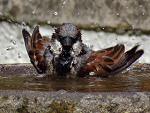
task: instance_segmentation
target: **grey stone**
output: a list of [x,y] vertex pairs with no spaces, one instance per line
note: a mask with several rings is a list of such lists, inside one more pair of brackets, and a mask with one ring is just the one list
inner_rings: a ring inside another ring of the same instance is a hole
[[14,18],[18,21],[22,22],[23,21],[33,24],[34,23],[60,24],[66,22],[70,22],[81,25],[85,26],[86,25],[94,25],[103,27],[108,26],[119,28],[121,28],[116,31],[119,33],[123,33],[125,27],[125,30],[127,26],[127,29],[131,27],[131,29],[135,29],[150,30],[150,25],[149,27],[150,19],[150,11],[149,9],[150,5],[150,1],[148,0],[133,0],[135,1],[127,0],[43,0],[45,1],[37,0],[23,0],[25,1],[19,0],[1,0],[0,3],[0,11],[1,15],[8,15]]
[[[77,92],[79,93],[71,92],[67,92],[64,94],[60,94],[62,96],[59,96],[59,92],[48,92],[28,91],[14,91],[8,90],[10,91],[0,91],[0,112],[7,113],[14,113],[18,112],[25,113],[34,113],[32,112],[41,113],[41,112],[48,113],[52,113],[50,112],[56,113],[60,113],[58,112],[65,113],[149,113],[150,111],[150,101],[147,101],[147,100],[147,96],[149,99],[150,95],[150,94],[145,92],[136,93],[128,92],[112,92],[106,93],[108,92],[90,93],[83,93]],[[54,97],[59,97],[55,100]],[[147,102],[146,104],[141,104],[145,102]],[[139,101],[134,101],[136,99]],[[146,98],[143,98],[143,96],[146,97]]]

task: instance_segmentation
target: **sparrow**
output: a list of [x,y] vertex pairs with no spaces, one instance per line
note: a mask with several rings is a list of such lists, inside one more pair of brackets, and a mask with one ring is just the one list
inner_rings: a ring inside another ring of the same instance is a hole
[[[85,44],[83,43],[80,29],[78,27],[71,23],[65,23],[54,30],[56,31],[52,34],[51,38],[47,37],[41,35],[39,31],[39,26],[36,26],[33,31],[32,35],[25,29],[22,30],[22,32],[25,44],[26,49],[31,62],[39,74],[44,74],[52,76],[52,75],[56,76],[71,77],[72,75],[76,77],[85,77],[90,75],[100,77],[108,77],[112,75],[116,74],[126,69],[127,68],[143,55],[144,51],[142,49],[138,49],[139,45],[135,45],[134,47],[129,50],[125,52],[125,46],[122,44],[118,44],[112,47],[107,48],[102,50],[95,51],[93,50]],[[56,42],[60,45],[59,51],[57,54],[54,49],[54,46],[57,46]]]

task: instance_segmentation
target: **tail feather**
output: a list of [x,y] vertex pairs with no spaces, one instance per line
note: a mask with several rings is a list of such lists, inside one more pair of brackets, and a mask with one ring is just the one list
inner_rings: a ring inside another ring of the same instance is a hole
[[117,59],[118,58],[124,53],[125,49],[124,45],[123,44],[119,44],[115,51],[113,58],[113,59]]
[[142,50],[137,50],[137,49],[139,45],[138,45],[134,47],[130,50],[125,53],[122,57],[122,58],[115,68],[112,68],[111,74],[114,74],[122,71],[127,68],[132,64],[143,55],[144,51]]
[[133,54],[135,54],[139,46],[140,45],[137,45],[135,46],[131,49],[125,53],[125,54],[129,56],[133,56]]

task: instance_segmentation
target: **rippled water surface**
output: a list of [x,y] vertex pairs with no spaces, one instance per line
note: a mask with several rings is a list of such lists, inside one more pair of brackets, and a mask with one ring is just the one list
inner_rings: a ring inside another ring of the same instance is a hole
[[113,76],[108,78],[96,78],[92,77],[86,78],[68,79],[63,78],[55,79],[51,79],[47,80],[43,79],[39,80],[35,79],[35,77],[21,77],[17,76],[9,77],[1,77],[0,80],[0,89],[3,90],[8,90],[12,89],[19,90],[32,90],[37,91],[35,90],[42,91],[52,91],[65,90],[73,92],[75,91],[84,92],[100,92],[105,91],[103,92],[112,91],[150,91],[150,73],[148,72],[129,72],[122,74]]

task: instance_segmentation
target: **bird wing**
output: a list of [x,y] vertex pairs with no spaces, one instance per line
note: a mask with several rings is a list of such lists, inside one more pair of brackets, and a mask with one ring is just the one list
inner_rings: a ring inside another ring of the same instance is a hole
[[125,53],[125,48],[123,44],[117,44],[116,46],[101,50],[97,51],[93,51],[89,57],[86,62],[81,68],[79,72],[79,75],[86,75],[92,72],[97,76],[106,77],[111,74],[115,74],[119,72],[120,72],[128,67],[140,57],[145,52],[142,50],[137,50],[137,49],[139,45],[134,46],[133,48],[126,52]]
[[47,66],[47,59],[52,59],[53,55],[50,49],[51,45],[50,47],[50,39],[47,37],[42,37],[39,31],[39,27],[37,25],[34,29],[32,36],[29,33],[29,32],[24,29],[23,28],[22,33],[24,38],[25,46],[31,62],[36,69],[38,73],[45,73]]

